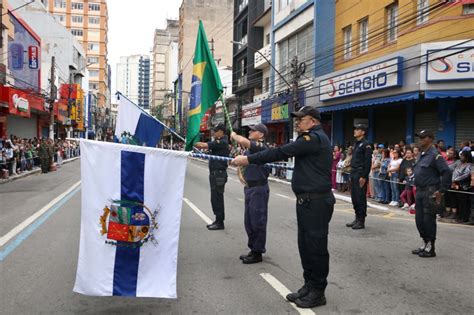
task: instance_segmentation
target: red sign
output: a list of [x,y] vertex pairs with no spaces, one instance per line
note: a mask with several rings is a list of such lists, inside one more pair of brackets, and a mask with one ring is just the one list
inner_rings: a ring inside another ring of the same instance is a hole
[[40,96],[35,94],[31,91],[22,90],[0,85],[0,101],[8,105],[10,114],[16,115],[24,117],[30,117],[32,108],[38,111],[44,112],[44,98]]
[[38,46],[29,46],[28,49],[29,69],[38,69],[39,67],[39,56],[38,58],[39,51]]

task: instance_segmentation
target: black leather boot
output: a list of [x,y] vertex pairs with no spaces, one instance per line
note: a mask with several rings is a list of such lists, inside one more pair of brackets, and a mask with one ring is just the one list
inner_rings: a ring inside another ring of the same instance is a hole
[[251,255],[252,252],[250,250],[250,252],[246,254],[240,255],[239,259],[242,260],[243,260]]
[[302,287],[296,292],[291,293],[286,296],[286,299],[291,302],[295,302],[298,298],[301,298],[305,296],[309,293],[310,289],[310,287],[306,284],[304,284],[303,287]]
[[427,245],[428,241],[424,240],[423,239],[421,246],[419,248],[412,250],[412,254],[417,255],[421,254],[420,253],[420,252],[424,251],[424,250]]
[[350,223],[348,223],[347,222],[346,227],[352,227],[358,222],[356,218],[355,220]]
[[212,222],[211,224],[207,224],[206,227],[208,228],[212,225],[216,224],[217,221]]
[[353,230],[364,229],[365,229],[365,223],[362,221],[357,221],[352,227]]
[[242,260],[243,263],[246,264],[251,264],[258,263],[263,261],[262,257],[262,253],[255,252],[251,252],[250,255],[249,255],[243,259]]
[[222,230],[226,227],[224,227],[224,223],[220,221],[217,221],[215,222],[211,225],[207,227],[209,231],[210,230]]
[[435,248],[435,241],[429,241],[424,249],[424,250],[419,253],[419,257],[427,258],[432,257],[436,257]]
[[303,297],[296,299],[295,303],[298,307],[303,308],[312,308],[318,306],[326,305],[326,299],[324,293],[325,292],[321,290],[311,289],[307,295]]

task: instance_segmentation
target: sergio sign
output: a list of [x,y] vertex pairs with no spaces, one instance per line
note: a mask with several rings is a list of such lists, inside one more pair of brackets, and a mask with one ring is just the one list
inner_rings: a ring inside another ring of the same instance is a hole
[[427,50],[427,56],[428,64],[426,68],[426,82],[453,80],[474,80],[474,47],[459,47],[461,48],[456,48],[433,50]]
[[380,63],[375,64],[353,71],[320,81],[320,86],[319,90],[320,94],[320,100],[325,101],[347,96],[359,94],[371,91],[383,89],[402,85],[402,67],[403,57],[397,57]]

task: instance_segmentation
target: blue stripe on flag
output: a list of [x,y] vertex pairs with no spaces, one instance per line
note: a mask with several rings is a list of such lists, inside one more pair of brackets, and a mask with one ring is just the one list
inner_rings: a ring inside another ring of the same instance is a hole
[[[116,250],[113,285],[113,296],[136,296],[138,270],[140,253],[140,247],[125,246],[133,243],[121,242],[117,243]],[[122,151],[121,154],[121,199],[143,203],[144,199],[144,180],[145,154],[141,153]],[[132,208],[132,213],[143,212],[142,208]]]
[[157,121],[153,118],[144,114],[141,114],[138,121],[134,136],[141,142],[141,144],[145,143],[149,147],[155,147],[159,141],[164,127]]

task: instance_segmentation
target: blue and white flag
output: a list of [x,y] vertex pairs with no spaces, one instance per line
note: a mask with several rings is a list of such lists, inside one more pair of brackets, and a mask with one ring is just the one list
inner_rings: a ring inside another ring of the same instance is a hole
[[115,136],[120,140],[122,137],[123,132],[130,133],[137,140],[139,145],[144,145],[150,147],[156,147],[161,137],[164,128],[163,125],[154,118],[124,96],[119,94],[119,103],[117,119],[115,132]]
[[187,158],[189,153],[136,146],[86,140],[81,140],[81,158],[82,200],[80,242],[79,257],[74,292],[95,296],[123,296],[176,298],[177,259],[183,191]]

